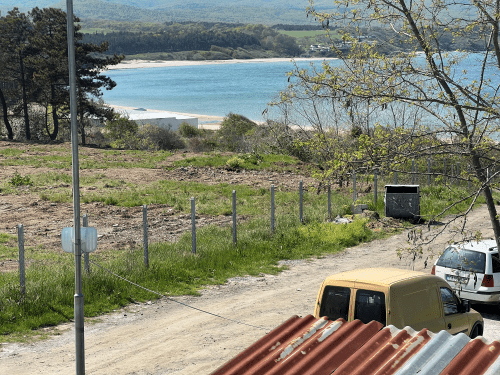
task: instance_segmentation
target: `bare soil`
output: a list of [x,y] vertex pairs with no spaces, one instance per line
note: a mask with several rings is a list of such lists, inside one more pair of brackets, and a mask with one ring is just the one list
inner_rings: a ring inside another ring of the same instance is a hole
[[[155,169],[138,168],[96,169],[79,171],[81,177],[103,173],[107,178],[140,185],[160,180],[192,181],[210,185],[223,183],[269,189],[274,184],[277,190],[286,191],[298,190],[299,180],[303,180],[304,188],[317,187],[318,181],[304,174],[306,170],[305,165],[294,166],[283,172],[251,171],[234,171],[221,168],[206,168],[184,167],[169,169],[175,161],[200,155],[182,152],[170,156]],[[23,186],[18,188],[18,195],[4,194],[0,191],[0,233],[17,234],[17,225],[23,223],[26,247],[40,247],[61,252],[61,228],[73,226],[73,203],[55,203],[42,200],[34,188]],[[81,215],[88,214],[89,225],[98,228],[98,250],[133,248],[143,243],[143,220],[142,207],[123,208],[97,202],[88,204],[81,203]],[[177,211],[171,206],[160,204],[148,205],[148,242],[174,241],[191,227],[191,216]],[[0,181],[8,181],[17,173],[23,176],[52,172],[72,174],[70,169],[38,168],[22,166],[1,166],[0,171]],[[224,225],[231,223],[232,216],[221,216],[197,215],[197,227],[211,224]],[[37,155],[41,153],[28,151],[34,146],[18,143],[0,141],[0,149],[13,148],[24,150],[27,154]],[[0,272],[10,271],[19,267],[16,259],[0,259]],[[80,148],[80,153],[95,159],[102,158],[102,154],[98,150],[91,148]],[[97,187],[90,186],[81,188],[82,193],[88,191],[98,192]],[[71,189],[71,185],[63,183],[53,187]],[[64,144],[67,151],[66,156],[71,155],[70,144]],[[131,157],[129,162],[133,163],[135,159]],[[0,163],[3,158],[0,153]]]
[[[303,261],[290,260],[283,262],[289,269],[278,275],[261,275],[257,277],[239,277],[230,280],[226,285],[206,288],[199,297],[185,296],[132,305],[108,315],[86,321],[85,334],[85,358],[86,374],[127,374],[131,375],[162,374],[209,374],[275,327],[294,315],[304,316],[312,313],[317,292],[321,282],[328,275],[346,270],[376,266],[385,266],[429,271],[433,261],[427,252],[415,259],[396,255],[396,249],[406,245],[409,233],[405,231],[387,239],[374,241],[348,249],[341,253]],[[58,334],[50,339],[26,344],[0,344],[0,374],[18,375],[33,374],[75,374],[75,339],[73,323],[47,330]],[[23,222],[29,243],[59,248],[59,234],[62,226],[71,225],[72,212],[70,204],[53,204],[41,201],[33,194],[28,193],[17,196],[0,196],[1,232],[15,233],[15,224]],[[124,179],[149,180],[166,177],[203,180],[214,183],[216,178],[243,181],[253,186],[269,187],[271,182],[292,188],[302,179],[311,186],[315,186],[315,181],[299,174],[274,174],[230,173],[221,171],[188,169],[175,171],[155,170],[107,170],[106,174],[115,173]],[[82,213],[89,212],[91,224],[99,227],[104,236],[98,245],[112,247],[140,242],[141,215],[138,208],[125,210],[96,204],[82,207]],[[152,240],[172,240],[188,228],[187,218],[159,205],[151,207]],[[497,308],[477,307],[485,319],[485,337],[491,340],[500,338],[500,317]],[[493,235],[486,208],[478,208],[468,217],[466,227],[470,231],[480,230],[486,238]],[[439,252],[455,234],[448,229],[426,251]],[[226,223],[227,217],[206,217],[205,222]],[[9,178],[14,168],[1,168],[0,178]],[[436,225],[424,230],[424,236],[430,235],[443,227]],[[175,301],[221,316],[210,315],[174,302]]]

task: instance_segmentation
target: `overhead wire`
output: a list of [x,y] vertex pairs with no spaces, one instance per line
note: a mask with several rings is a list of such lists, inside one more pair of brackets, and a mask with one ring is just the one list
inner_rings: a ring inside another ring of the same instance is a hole
[[94,261],[89,260],[90,263],[120,279],[130,284],[149,292],[157,295],[170,301],[184,306],[194,310],[222,319],[233,322],[238,324],[247,326],[255,328],[269,332],[270,330],[267,328],[243,322],[225,317],[187,304],[176,300],[164,294],[157,292],[127,279],[117,274],[103,266],[99,264]]

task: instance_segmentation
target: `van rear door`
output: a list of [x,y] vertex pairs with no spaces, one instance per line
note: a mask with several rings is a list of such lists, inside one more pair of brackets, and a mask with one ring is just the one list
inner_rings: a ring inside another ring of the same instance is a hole
[[441,295],[444,316],[445,322],[445,329],[451,334],[457,334],[461,332],[466,333],[464,334],[469,335],[469,326],[468,315],[461,310],[461,305],[460,301],[453,291],[449,286],[444,283],[438,283]]
[[386,297],[384,293],[385,292],[365,289],[355,289],[354,308],[354,314],[353,319],[358,319],[366,324],[374,320],[386,325]]

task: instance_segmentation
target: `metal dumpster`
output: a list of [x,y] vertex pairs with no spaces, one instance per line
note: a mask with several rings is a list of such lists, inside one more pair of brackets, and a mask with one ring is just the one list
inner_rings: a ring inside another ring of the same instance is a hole
[[385,205],[385,216],[388,217],[410,219],[418,219],[420,216],[420,189],[419,185],[385,185],[385,195],[384,199]]

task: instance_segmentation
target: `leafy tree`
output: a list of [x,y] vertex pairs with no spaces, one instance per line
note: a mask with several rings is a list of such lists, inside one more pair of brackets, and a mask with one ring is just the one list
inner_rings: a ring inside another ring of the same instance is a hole
[[[28,140],[31,138],[28,108],[28,86],[30,85],[29,70],[25,65],[25,61],[30,52],[31,47],[29,43],[29,38],[32,33],[32,25],[28,17],[19,11],[17,7],[9,11],[6,17],[0,18],[0,50],[2,51],[4,67],[3,71],[0,76],[9,81],[19,82],[19,86],[21,89],[22,105],[21,107],[24,114],[25,128],[25,135]],[[6,104],[2,99],[2,105]],[[6,111],[4,107],[4,117]]]
[[[319,153],[330,152],[325,160],[324,176],[344,170],[363,168],[383,168],[390,171],[403,171],[407,160],[434,157],[458,157],[462,166],[470,166],[471,174],[467,174],[467,167],[462,168],[461,180],[471,179],[476,189],[463,199],[469,199],[474,203],[479,193],[484,195],[497,242],[500,247],[500,225],[492,194],[494,173],[486,173],[498,169],[498,146],[500,103],[498,72],[500,57],[498,42],[499,2],[477,1],[461,3],[420,0],[360,0],[355,2],[340,0],[335,2],[336,10],[330,13],[316,11],[312,1],[307,13],[327,27],[332,26],[345,30],[342,39],[351,47],[347,50],[336,50],[340,60],[334,64],[324,63],[321,70],[315,71],[298,68],[291,73],[292,88],[283,94],[281,103],[290,106],[303,99],[332,103],[349,115],[361,115],[366,119],[367,129],[353,141],[352,146],[340,148],[315,124],[317,136],[311,144]],[[452,52],[443,50],[441,42],[444,34],[452,32],[455,37],[462,37],[466,33],[483,41],[483,52],[469,53],[463,50]],[[371,25],[384,27],[393,32],[392,39],[379,43],[364,41],[362,30],[370,29]],[[378,53],[381,43],[403,45],[406,51],[385,55]],[[472,208],[472,202],[470,207],[452,220],[465,219]],[[464,66],[480,66],[477,72],[468,71]],[[366,109],[364,114],[359,112],[360,105]],[[439,216],[449,213],[450,207]]]
[[[18,82],[22,90],[22,104],[24,116],[26,138],[31,139],[30,122],[28,106],[36,104],[45,109],[45,129],[51,140],[55,140],[59,132],[59,119],[69,117],[69,76],[67,42],[67,20],[66,13],[60,9],[48,8],[43,9],[35,8],[27,14],[20,13],[17,8],[0,20],[0,46],[3,52],[2,57],[6,68],[0,75],[5,80]],[[82,142],[85,143],[84,123],[87,116],[96,120],[112,118],[112,110],[97,104],[103,89],[112,89],[117,84],[102,73],[108,66],[119,63],[124,57],[117,55],[102,57],[103,53],[107,51],[108,45],[105,41],[98,45],[81,42],[83,36],[79,31],[80,27],[76,25],[75,32],[78,96],[78,110]],[[16,97],[10,90],[11,99],[6,99],[2,92],[0,98],[4,114],[4,122],[9,125],[5,120],[9,102],[16,102]],[[52,126],[49,126],[47,112],[51,112]],[[11,105],[16,113],[18,104]],[[80,21],[75,16],[75,22]]]
[[67,88],[69,84],[68,73],[67,54],[67,22],[66,13],[59,9],[51,8],[43,8],[45,9],[34,8],[30,13],[31,20],[33,25],[33,32],[29,40],[32,50],[28,60],[29,64],[34,67],[35,71],[33,75],[35,85],[38,89],[38,94],[35,100],[44,107],[51,110],[52,120],[52,132],[49,128],[46,115],[45,119],[45,126],[47,133],[51,140],[56,140],[59,130],[59,111],[61,107],[67,104],[69,94]]

